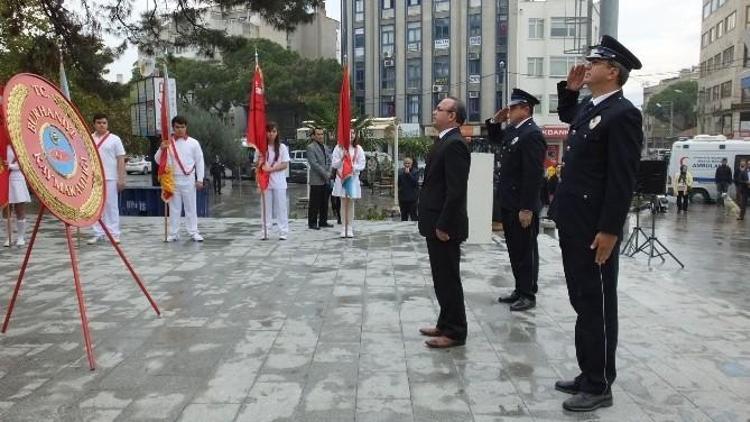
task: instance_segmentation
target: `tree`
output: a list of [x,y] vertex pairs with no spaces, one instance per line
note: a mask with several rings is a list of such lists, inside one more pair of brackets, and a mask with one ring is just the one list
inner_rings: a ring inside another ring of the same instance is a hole
[[226,165],[232,167],[243,164],[246,156],[243,152],[244,149],[238,141],[240,135],[225,125],[217,116],[201,108],[187,104],[178,104],[179,113],[188,116],[189,134],[199,140],[204,154],[204,161],[209,163],[214,161],[214,157],[219,156],[222,162]]
[[[672,84],[660,92],[651,97],[648,102],[645,109],[646,113],[667,124],[673,124],[676,131],[681,131],[695,127],[697,122],[696,115],[697,92],[698,86],[696,81],[685,81]],[[672,122],[672,112],[674,117]]]

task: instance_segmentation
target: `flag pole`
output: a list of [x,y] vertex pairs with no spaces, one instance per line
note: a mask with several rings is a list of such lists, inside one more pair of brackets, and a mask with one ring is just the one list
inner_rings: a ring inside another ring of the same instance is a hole
[[12,242],[11,222],[12,210],[11,211],[12,204],[8,203],[4,209],[7,213],[7,220],[6,218],[7,226],[7,236],[9,248],[11,246]]
[[168,202],[164,201],[163,202],[165,208],[164,219],[164,242],[167,242],[168,230],[168,225],[169,209]]

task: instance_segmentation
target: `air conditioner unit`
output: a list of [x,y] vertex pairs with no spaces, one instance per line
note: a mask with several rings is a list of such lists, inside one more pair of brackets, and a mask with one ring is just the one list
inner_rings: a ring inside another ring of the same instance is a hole
[[469,91],[468,93],[468,97],[471,98],[480,98],[480,92],[476,91]]
[[431,90],[435,93],[441,92],[444,90],[444,86],[442,85],[435,84],[432,88],[434,88]]
[[468,55],[468,59],[471,60],[478,60],[480,57],[480,53],[478,52],[469,52]]
[[384,59],[383,63],[384,67],[391,67],[395,66],[395,63],[393,59]]

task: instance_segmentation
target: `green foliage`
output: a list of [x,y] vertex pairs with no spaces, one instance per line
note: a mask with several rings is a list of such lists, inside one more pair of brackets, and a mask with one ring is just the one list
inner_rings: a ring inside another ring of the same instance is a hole
[[423,158],[427,155],[433,143],[432,138],[424,136],[419,137],[415,137],[399,138],[399,152],[402,157],[410,157],[414,159]]
[[213,162],[214,157],[218,155],[224,164],[233,167],[245,163],[246,157],[245,150],[238,141],[239,137],[239,133],[234,132],[218,117],[207,111],[198,107],[187,104],[179,104],[178,109],[179,113],[185,115],[188,120],[188,130],[189,134],[200,142],[204,156],[204,160],[208,163]]
[[670,107],[674,107],[674,121],[673,123],[677,131],[685,130],[696,126],[696,112],[697,94],[698,86],[696,81],[685,81],[675,83],[650,98],[645,108],[646,113],[655,117],[662,122],[669,124],[671,123],[671,112]]

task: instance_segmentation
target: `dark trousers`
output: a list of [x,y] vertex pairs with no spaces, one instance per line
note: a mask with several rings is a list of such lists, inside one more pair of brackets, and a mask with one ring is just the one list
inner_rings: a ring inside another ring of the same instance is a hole
[[688,193],[686,192],[678,192],[677,195],[677,210],[680,211],[687,211],[688,209]]
[[460,275],[460,243],[450,240],[446,242],[428,238],[427,245],[435,293],[440,308],[440,312],[436,326],[445,336],[462,342],[467,338],[467,326],[463,290]]
[[418,218],[417,213],[417,201],[399,201],[400,213],[401,217],[401,221],[407,221],[411,218],[411,221],[417,221]]
[[539,218],[537,213],[533,214],[531,225],[524,229],[521,225],[517,210],[502,208],[503,229],[505,234],[505,238],[515,282],[515,291],[524,297],[534,300],[538,289],[537,280],[538,282],[539,260],[537,237],[539,232]]
[[726,194],[728,191],[729,184],[725,182],[719,182],[721,183],[717,183],[717,204],[720,205],[724,205],[724,198],[723,194]]
[[326,185],[310,185],[310,194],[308,206],[308,224],[310,228],[327,224],[328,214],[328,189]]
[[342,198],[331,195],[330,197],[331,207],[332,210],[334,215],[336,216],[338,224],[341,224],[342,220],[341,219],[341,199]]
[[737,192],[737,199],[738,205],[740,209],[740,213],[739,218],[744,219],[747,204],[748,200],[748,190],[742,187],[738,187]]
[[213,179],[213,184],[214,192],[219,194],[221,193],[222,181],[220,177],[214,176]]
[[581,373],[576,379],[581,391],[597,394],[601,394],[609,388],[616,378],[615,357],[618,337],[617,298],[617,284],[619,257],[619,240],[614,247],[611,256],[604,265],[600,266],[595,263],[595,250],[590,249],[591,239],[582,239],[560,232],[559,240],[562,251],[563,263],[570,301],[577,314],[575,329],[576,356]]

